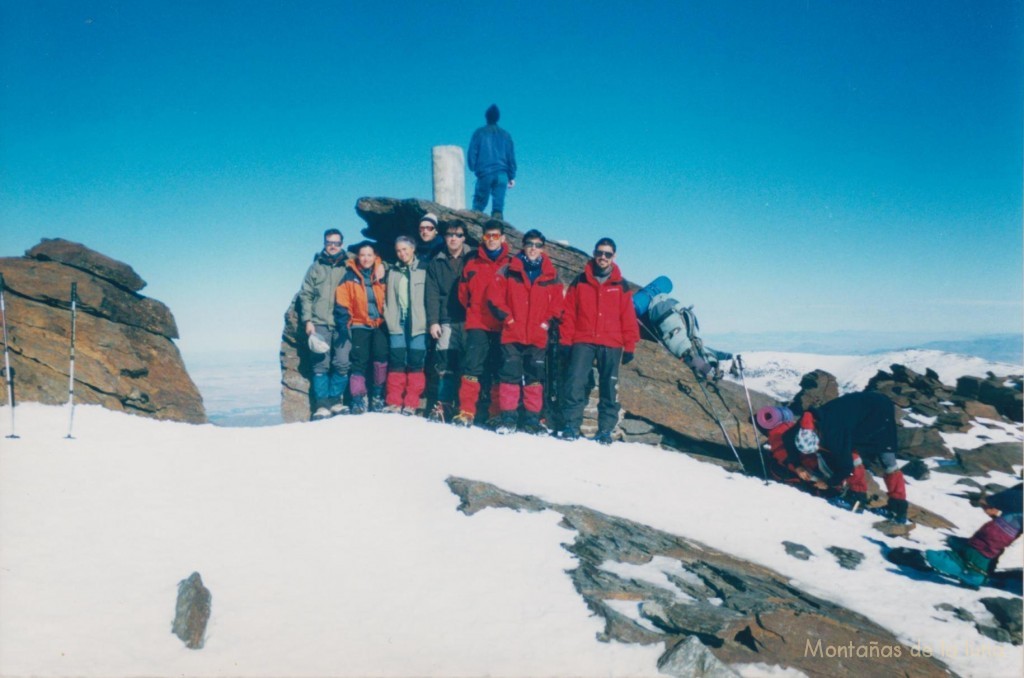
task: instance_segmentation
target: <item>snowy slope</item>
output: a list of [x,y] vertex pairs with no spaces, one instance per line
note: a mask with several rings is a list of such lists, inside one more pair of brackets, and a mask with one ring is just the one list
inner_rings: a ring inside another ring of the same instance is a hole
[[[597,642],[603,623],[590,614],[565,573],[575,565],[561,544],[571,539],[554,514],[487,510],[470,518],[455,511],[458,501],[444,482],[452,474],[558,503],[579,504],[692,539],[777,570],[802,589],[860,612],[898,635],[905,643],[975,649],[941,658],[961,675],[1018,676],[1022,650],[989,640],[935,605],[948,602],[988,618],[978,599],[993,594],[909,579],[895,572],[866,537],[896,543],[871,530],[872,517],[839,511],[819,500],[674,453],[643,445],[601,445],[457,429],[392,415],[349,416],[316,423],[236,429],[158,422],[86,406],[76,410],[76,441],[63,440],[67,410],[28,403],[18,408],[19,441],[0,439],[0,670],[2,676],[227,676],[566,676],[657,675],[655,663],[663,647]],[[189,651],[169,632],[178,581],[198,569],[214,597],[205,650]],[[959,534],[970,534],[986,516],[939,486],[926,492],[910,479],[908,489],[959,522]],[[857,571],[843,570],[823,549],[834,544],[867,555]],[[817,555],[805,562],[785,555],[782,540],[799,541]],[[940,546],[942,534],[919,526],[912,535],[920,546]],[[9,433],[8,410],[0,410],[0,435]],[[992,480],[1010,485],[1013,477],[993,473]],[[1020,542],[1005,557],[1020,562]],[[1005,434],[1021,441],[1019,428]]]
[[[861,355],[830,355],[776,352],[751,352],[742,354],[748,387],[772,396],[780,401],[789,401],[799,390],[801,376],[819,368],[836,376],[841,393],[862,390],[873,376],[880,370],[890,372],[891,364],[901,364],[921,374],[931,367],[943,383],[953,386],[959,377],[969,375],[984,377],[989,370],[998,376],[1023,373],[1024,367],[1007,363],[992,362],[976,357],[930,350],[912,349],[881,354]],[[727,375],[726,378],[739,383],[739,378]]]

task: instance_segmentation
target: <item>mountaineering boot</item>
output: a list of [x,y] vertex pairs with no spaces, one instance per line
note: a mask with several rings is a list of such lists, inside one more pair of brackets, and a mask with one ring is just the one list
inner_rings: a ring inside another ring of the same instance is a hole
[[316,421],[328,418],[332,415],[331,414],[329,403],[325,400],[319,400],[316,404],[310,420]]
[[367,400],[365,395],[361,395],[352,397],[350,409],[350,414],[357,415],[366,413],[367,409]]
[[539,413],[527,412],[524,417],[524,420],[520,430],[526,433],[534,435],[545,435],[549,433],[549,431],[545,425],[541,422]]
[[384,387],[382,383],[381,385],[374,385],[371,396],[369,408],[370,412],[382,412],[386,404],[384,396]]
[[428,416],[428,420],[436,422],[445,423],[450,419],[452,407],[449,403],[438,401],[434,406]]
[[464,411],[462,411],[452,419],[452,423],[457,426],[464,427],[472,427],[474,422],[474,414]]
[[416,408],[406,405],[401,408],[400,413],[405,416],[416,416]]
[[496,432],[503,435],[508,434],[515,433],[517,429],[517,411],[506,411],[501,413],[498,423],[495,429]]
[[890,497],[886,506],[871,510],[872,512],[895,524],[903,524],[907,523],[908,502],[906,500],[896,499]]
[[579,437],[579,431],[571,427],[567,427],[561,431],[560,436],[559,434],[560,439],[568,441],[576,441]]
[[491,215],[493,219],[502,220],[504,219],[502,211],[493,211]]
[[329,408],[332,416],[347,414],[349,413],[350,407],[346,406],[341,398],[337,398],[333,404]]
[[383,407],[380,411],[384,413],[395,414],[403,414],[403,405],[388,404]]
[[594,436],[593,440],[603,445],[611,445],[613,441],[611,431],[600,431]]

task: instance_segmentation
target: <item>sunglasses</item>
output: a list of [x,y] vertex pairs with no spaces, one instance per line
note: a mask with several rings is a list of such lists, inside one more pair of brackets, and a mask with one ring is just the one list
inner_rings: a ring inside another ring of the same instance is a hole
[[436,227],[429,225],[423,226],[425,225],[420,225],[419,228],[420,231],[436,231]]
[[341,247],[342,245],[342,241],[325,241],[325,247]]
[[486,233],[481,237],[485,240],[490,241],[497,241],[502,238],[502,234],[498,233]]
[[466,238],[465,233],[459,232],[449,232],[445,234],[445,238]]
[[595,259],[601,258],[610,259],[614,258],[615,254],[614,252],[605,250],[596,250],[593,255]]
[[546,245],[543,241],[536,240],[524,241],[524,248],[534,248],[538,249],[542,248]]

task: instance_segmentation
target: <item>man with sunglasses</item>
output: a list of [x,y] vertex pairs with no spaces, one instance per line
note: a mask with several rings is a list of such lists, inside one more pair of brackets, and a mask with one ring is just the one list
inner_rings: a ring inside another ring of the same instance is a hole
[[334,320],[335,291],[345,274],[348,256],[343,247],[343,237],[340,231],[332,228],[324,231],[324,248],[315,257],[305,276],[299,295],[300,322],[309,341],[312,370],[311,384],[313,420],[322,419],[347,411],[342,399],[347,387],[351,344],[347,327],[337,327]]
[[425,290],[426,314],[429,335],[436,343],[432,366],[438,382],[437,400],[428,417],[432,420],[444,422],[450,420],[458,387],[458,366],[461,359],[465,343],[465,326],[466,312],[458,298],[458,283],[471,250],[465,243],[466,237],[465,224],[456,220],[445,225],[444,248],[428,265]]
[[488,304],[488,288],[497,271],[509,262],[508,246],[505,240],[503,222],[491,219],[484,224],[482,240],[475,257],[466,261],[458,286],[458,298],[466,312],[466,346],[462,364],[462,374],[459,391],[459,413],[452,421],[457,425],[470,427],[476,419],[478,401],[482,387],[490,387],[490,415],[496,415],[498,402],[497,383],[495,378],[501,358],[500,336],[502,324],[492,313]]
[[445,249],[445,243],[438,235],[439,221],[437,216],[429,211],[420,219],[415,251],[416,257],[422,266],[426,267],[432,259]]
[[587,383],[592,367],[596,362],[599,379],[598,431],[595,440],[603,444],[610,444],[612,432],[618,421],[620,407],[617,399],[618,365],[630,362],[640,335],[632,297],[614,260],[616,255],[616,243],[606,236],[596,243],[592,259],[570,285],[567,291],[560,329],[560,345],[571,348],[564,392],[564,427],[560,437],[567,440],[577,440],[587,397]]
[[523,236],[523,249],[498,271],[490,286],[488,302],[493,315],[502,322],[501,341],[502,362],[499,372],[499,405],[501,412],[497,432],[503,434],[517,431],[519,403],[521,395],[524,411],[523,431],[534,434],[547,433],[541,422],[549,325],[562,313],[563,289],[553,264],[544,252],[546,239],[538,230],[530,230]]

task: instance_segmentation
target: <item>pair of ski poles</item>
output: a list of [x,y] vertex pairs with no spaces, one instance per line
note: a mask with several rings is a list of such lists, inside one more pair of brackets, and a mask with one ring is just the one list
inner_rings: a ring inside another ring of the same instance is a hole
[[[13,383],[13,373],[10,366],[9,347],[10,343],[7,327],[7,314],[5,300],[5,291],[6,287],[2,272],[0,272],[0,318],[2,322],[4,345],[4,374],[7,390],[7,397],[10,408],[11,431],[7,438],[18,439],[15,427],[15,407]],[[69,370],[69,405],[70,409],[68,433],[65,437],[69,439],[73,439],[72,431],[74,418],[74,384],[75,350],[77,315],[77,283],[72,282],[70,295],[71,323]]]
[[[719,427],[728,446],[742,469],[746,472],[746,468],[722,421],[704,384],[704,378],[694,370],[694,375],[704,397],[709,411]],[[735,359],[744,389],[752,426],[754,431],[755,443],[761,461],[764,484],[768,483],[766,467],[750,396],[745,378],[741,354],[736,354]],[[660,334],[652,329],[643,319],[638,319],[651,336],[655,337],[664,348],[669,349],[661,339]]]

